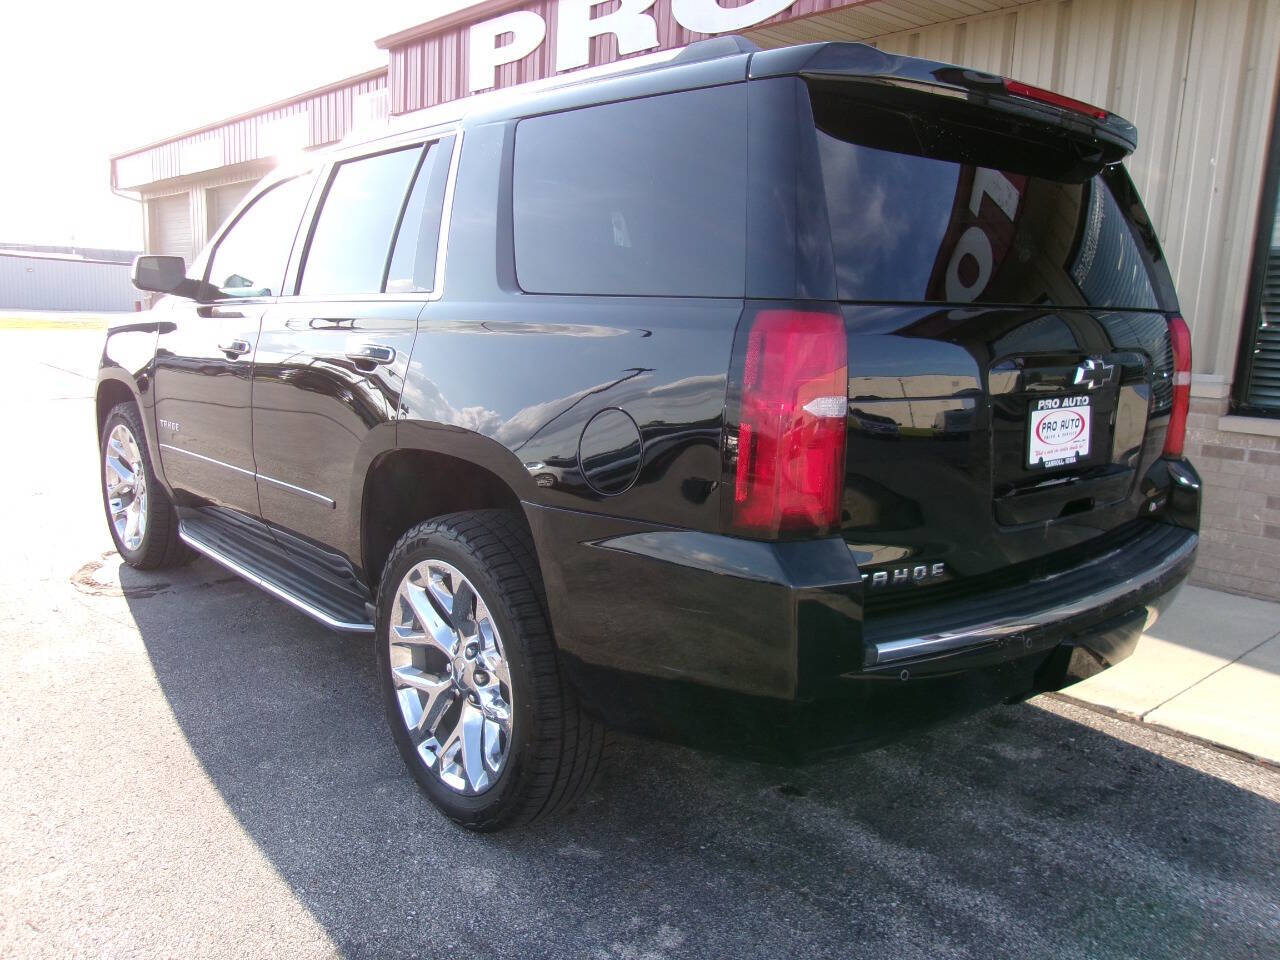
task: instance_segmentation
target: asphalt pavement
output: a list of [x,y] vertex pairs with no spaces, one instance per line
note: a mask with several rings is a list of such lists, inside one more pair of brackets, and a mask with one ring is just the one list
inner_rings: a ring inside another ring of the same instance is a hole
[[1280,957],[1280,771],[1142,725],[1051,698],[991,710],[888,748],[796,771],[733,760],[622,737],[605,776],[575,810],[522,832],[476,837],[449,824],[418,794],[385,730],[369,641],[336,635],[203,559],[182,570],[145,574],[119,567],[102,519],[92,409],[96,332],[4,330],[0,335],[4,382],[4,545],[0,561],[0,957],[250,957],[935,958]]

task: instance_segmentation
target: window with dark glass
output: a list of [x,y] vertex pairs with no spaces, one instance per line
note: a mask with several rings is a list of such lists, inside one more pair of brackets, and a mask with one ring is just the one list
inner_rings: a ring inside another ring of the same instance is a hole
[[342,163],[334,169],[317,217],[302,269],[299,294],[309,296],[380,293],[382,289],[392,242],[410,184],[423,152],[420,145]]
[[745,286],[746,156],[745,85],[739,84],[598,106],[521,121],[516,131],[513,202],[516,273],[522,290],[538,293],[741,297]]
[[277,184],[256,198],[221,238],[212,256],[207,276],[209,281],[224,297],[269,297],[278,295],[298,228],[312,188],[312,177],[301,176]]
[[1072,156],[1069,144],[1031,144],[982,127],[971,116],[966,122],[890,109],[821,86],[812,91],[818,146],[841,299],[851,300],[999,304],[1043,304],[1118,309],[1163,309],[1150,261],[1124,208],[1117,202],[1107,172],[1063,159]]
[[401,219],[385,287],[387,293],[430,292],[435,288],[435,275],[446,186],[453,150],[453,138],[449,137],[428,146]]

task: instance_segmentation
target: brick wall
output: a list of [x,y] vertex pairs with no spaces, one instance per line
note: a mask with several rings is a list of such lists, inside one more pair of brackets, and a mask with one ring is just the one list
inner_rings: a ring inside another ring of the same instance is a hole
[[[1204,487],[1201,541],[1190,582],[1226,591],[1280,601],[1280,437],[1262,433],[1278,433],[1276,421],[1254,421],[1258,434],[1221,429],[1228,408],[1226,399],[1192,397],[1185,450],[1203,479]],[[1226,421],[1250,429],[1250,424],[1232,416]]]

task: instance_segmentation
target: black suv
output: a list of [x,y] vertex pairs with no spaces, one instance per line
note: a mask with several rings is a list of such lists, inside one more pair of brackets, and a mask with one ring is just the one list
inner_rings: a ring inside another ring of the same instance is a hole
[[1190,379],[1189,338],[1156,237],[1122,162],[1137,143],[1132,125],[1098,108],[991,75],[837,42],[760,51],[737,38],[693,44],[664,65],[435,109],[370,142],[344,146],[264,181],[188,270],[178,257],[139,257],[134,283],[171,296],[108,334],[97,395],[106,510],[120,555],[142,569],[207,555],[332,628],[372,634],[392,732],[411,773],[447,816],[478,830],[526,820],[575,797],[598,767],[607,725],[753,755],[797,759],[881,741],[957,712],[1055,689],[1124,658],[1191,566],[1198,537],[1199,479],[1182,455]]

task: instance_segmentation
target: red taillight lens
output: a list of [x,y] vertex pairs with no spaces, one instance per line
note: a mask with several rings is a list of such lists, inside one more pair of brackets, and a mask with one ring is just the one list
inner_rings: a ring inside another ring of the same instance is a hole
[[1108,111],[1082,101],[1011,79],[1004,79],[1004,87],[1008,93],[1100,119],[1106,119],[1109,115]]
[[839,522],[843,482],[847,404],[847,346],[843,320],[840,314],[789,310],[764,310],[750,321],[743,369],[732,521],[738,531],[771,536],[783,532],[826,532]]
[[1192,356],[1190,331],[1182,316],[1173,316],[1167,321],[1172,346],[1174,366],[1172,407],[1167,429],[1163,454],[1168,457],[1180,458],[1183,454],[1190,397]]

